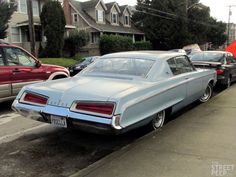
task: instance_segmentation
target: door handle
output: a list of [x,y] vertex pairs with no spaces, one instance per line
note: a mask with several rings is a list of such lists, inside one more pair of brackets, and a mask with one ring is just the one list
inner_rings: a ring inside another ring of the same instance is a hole
[[17,68],[12,71],[14,73],[21,72],[18,68]]
[[186,80],[190,79],[188,78],[188,77],[184,79]]

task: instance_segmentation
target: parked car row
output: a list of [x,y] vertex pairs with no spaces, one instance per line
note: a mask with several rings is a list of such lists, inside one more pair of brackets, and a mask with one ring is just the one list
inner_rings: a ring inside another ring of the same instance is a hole
[[192,61],[193,64],[198,68],[202,68],[215,69],[217,73],[217,84],[222,85],[228,88],[231,84],[232,82],[236,81],[236,61],[233,56],[233,54],[229,52],[219,51],[202,51],[200,52],[196,52],[192,54],[189,56]]
[[79,73],[73,77],[66,79],[47,82],[43,82],[25,86],[20,92],[13,103],[12,108],[20,114],[26,117],[61,127],[67,127],[76,126],[87,131],[124,133],[123,132],[140,126],[147,125],[153,129],[159,129],[163,124],[167,115],[172,114],[191,103],[195,101],[206,102],[211,98],[213,87],[216,83],[217,75],[215,70],[203,69],[196,69],[187,56],[183,53],[176,52],[140,51],[109,54],[101,57]]

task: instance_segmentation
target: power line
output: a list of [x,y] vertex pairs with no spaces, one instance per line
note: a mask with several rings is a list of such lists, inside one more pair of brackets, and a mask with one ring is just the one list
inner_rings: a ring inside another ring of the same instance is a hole
[[[162,13],[162,15],[160,15],[144,11],[140,10],[134,10],[136,11],[147,14],[155,16],[159,16],[157,17],[162,16],[159,18],[163,18],[167,19],[165,18],[176,20],[178,18],[182,19],[186,21],[189,21],[194,23],[199,24],[206,26],[212,27],[214,28],[218,28],[218,26],[216,25],[212,25],[208,23],[200,21],[193,20],[186,17],[185,17],[171,13],[163,11],[157,9],[149,8],[151,7],[146,7],[141,5],[141,7],[148,10],[153,11],[160,13]],[[173,17],[172,18],[168,16],[169,15]],[[163,16],[163,15],[167,15],[167,16]]]
[[134,11],[138,12],[150,15],[162,18],[163,19],[171,20],[175,20],[175,19],[168,17],[156,14],[144,11],[136,10]]

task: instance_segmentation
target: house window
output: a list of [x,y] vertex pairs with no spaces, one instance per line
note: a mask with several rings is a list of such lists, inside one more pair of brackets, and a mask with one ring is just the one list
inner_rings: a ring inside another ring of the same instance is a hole
[[23,13],[27,14],[27,5],[26,0],[20,0],[19,8],[21,13]]
[[118,14],[113,12],[111,15],[112,23],[114,24],[118,24]]
[[73,20],[74,24],[76,22],[78,22],[78,14],[73,14]]
[[104,22],[104,15],[105,15],[103,10],[96,10],[96,16],[97,22]]
[[126,25],[130,25],[130,19],[128,15],[125,15],[124,18],[124,24]]
[[39,5],[37,0],[33,0],[32,2],[33,14],[35,16],[39,16]]
[[12,27],[11,30],[11,39],[12,43],[20,43],[21,41],[20,32],[20,28]]

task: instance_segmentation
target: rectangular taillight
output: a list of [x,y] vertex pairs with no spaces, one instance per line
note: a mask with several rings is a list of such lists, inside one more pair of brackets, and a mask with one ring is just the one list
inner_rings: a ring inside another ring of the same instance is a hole
[[27,93],[28,92],[24,93],[24,94],[21,99],[20,102],[31,104],[40,105],[46,105],[48,101],[48,98],[47,97],[32,93]]
[[116,105],[112,102],[86,102],[83,101],[75,103],[72,109],[72,111],[81,112],[83,113],[94,114],[107,116],[111,116],[113,113],[115,106]]
[[218,75],[223,75],[224,74],[224,70],[222,69],[216,69],[217,76]]

